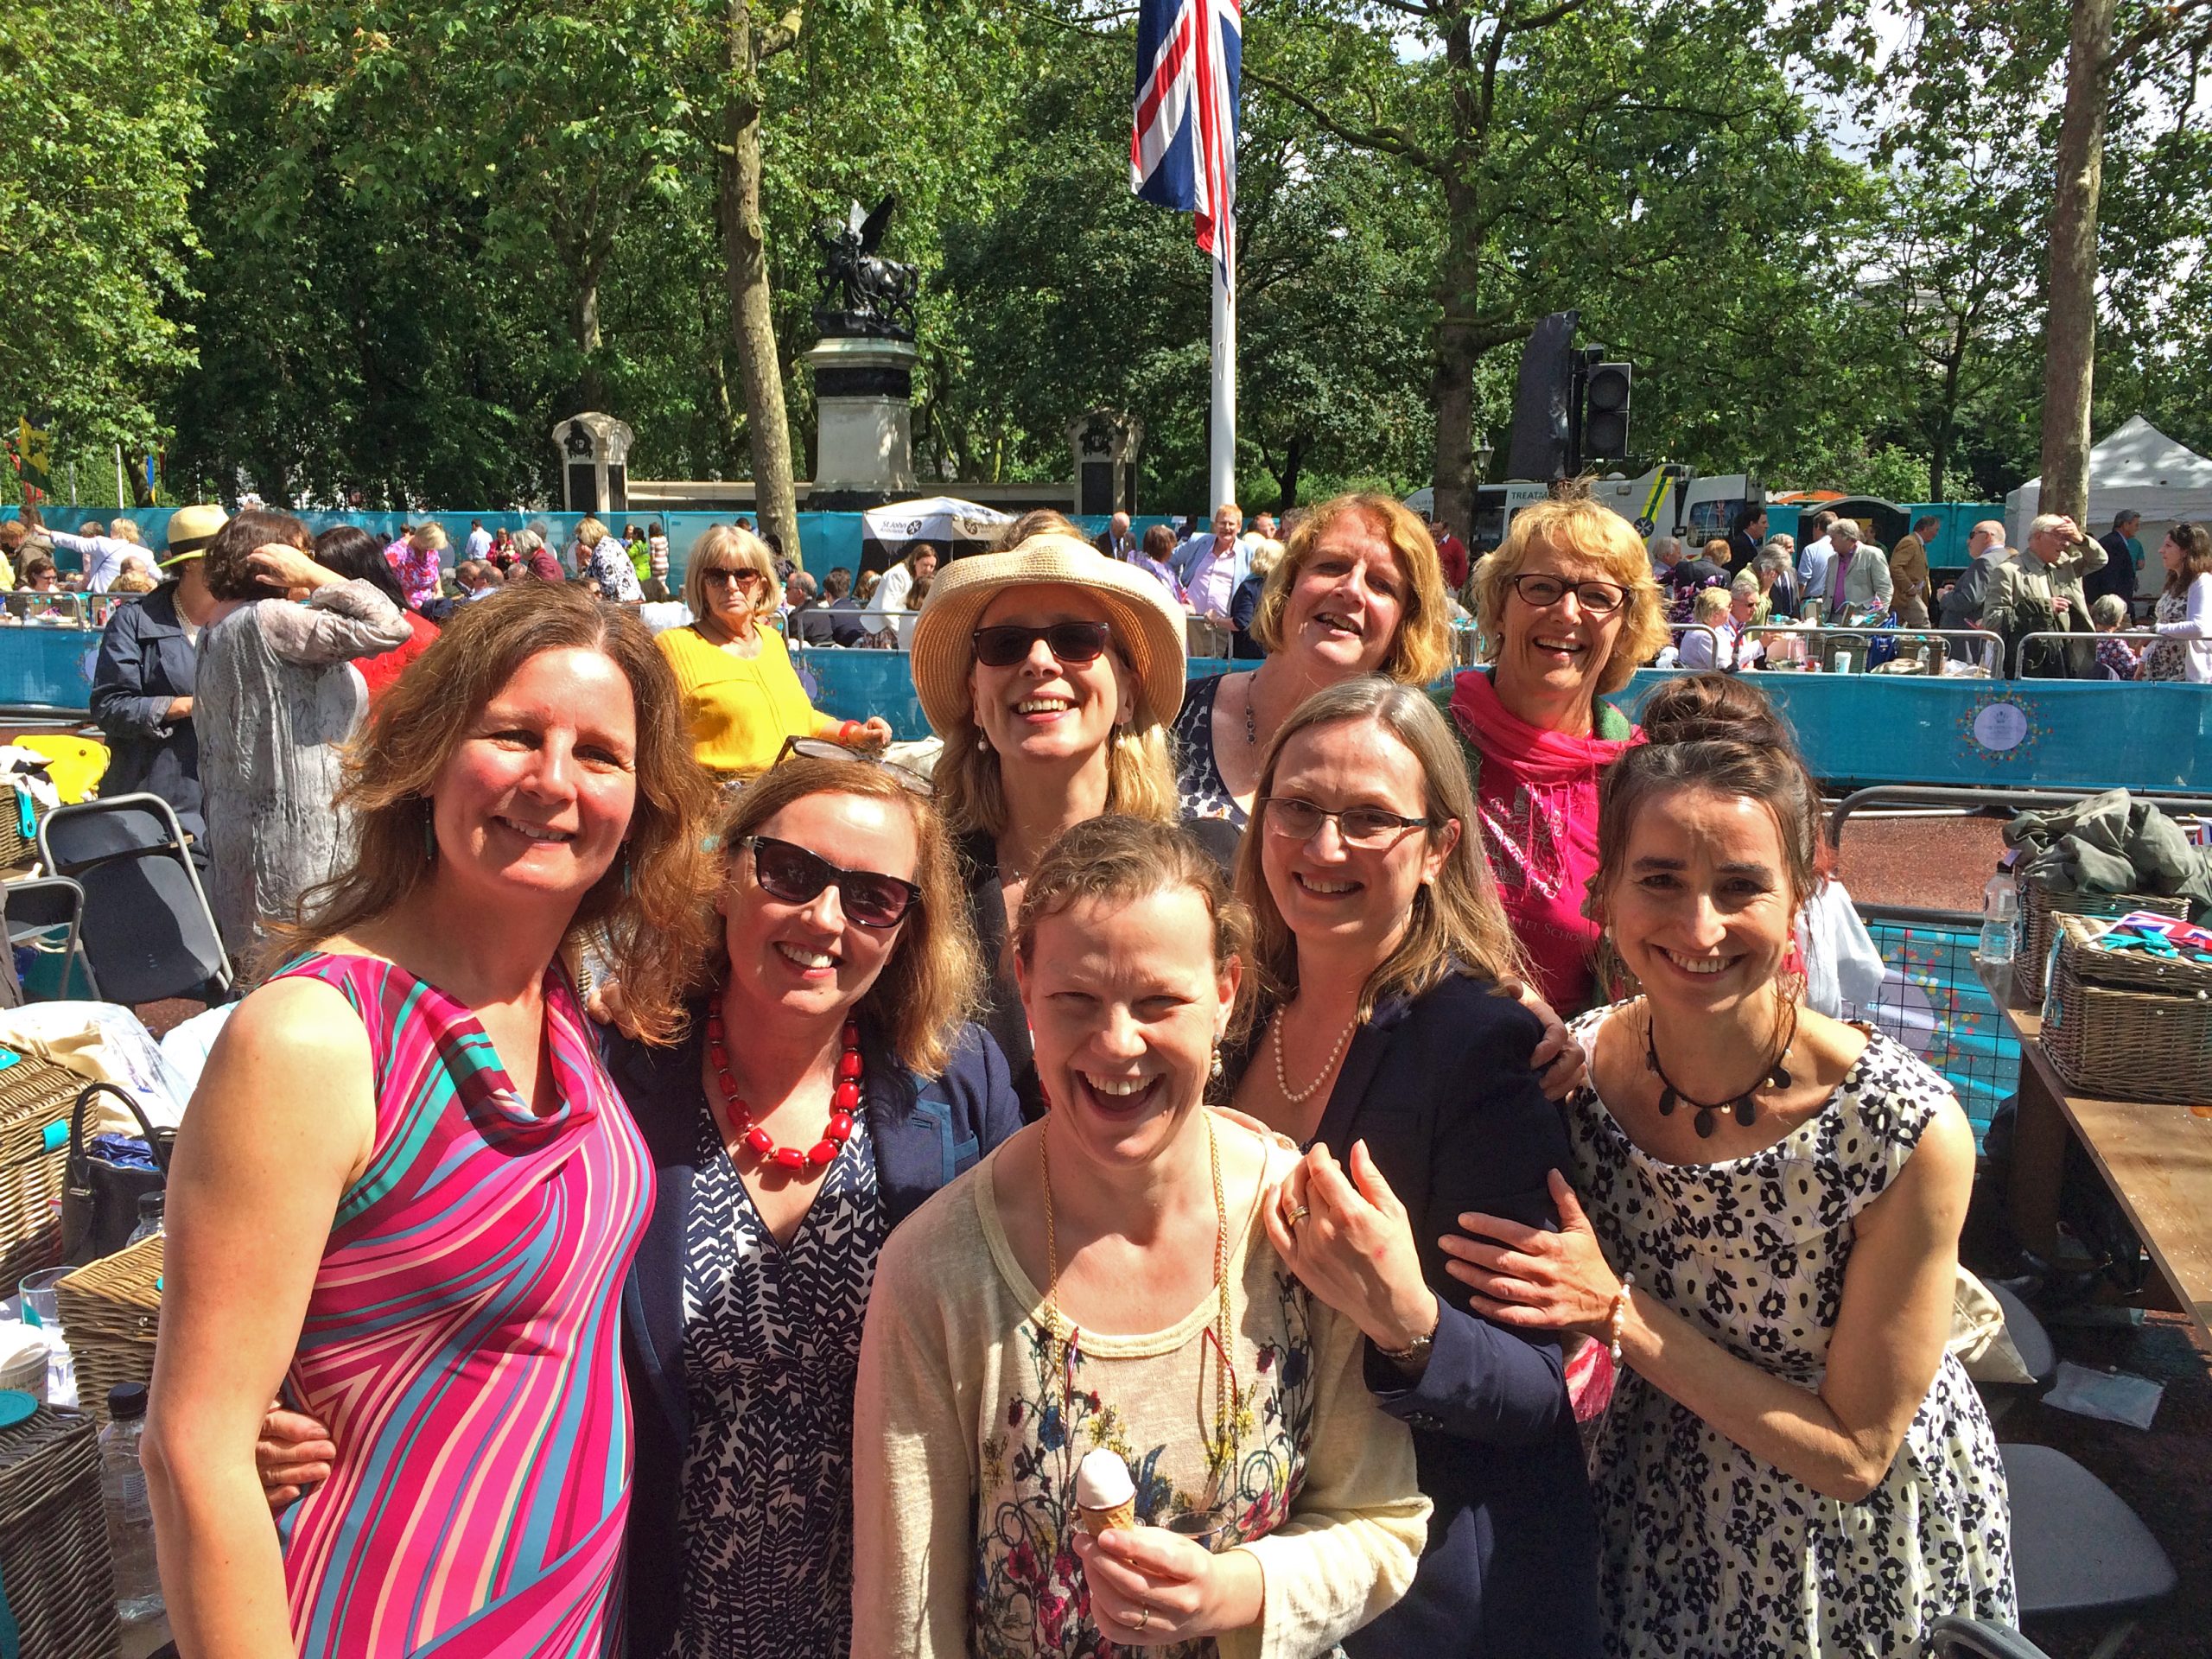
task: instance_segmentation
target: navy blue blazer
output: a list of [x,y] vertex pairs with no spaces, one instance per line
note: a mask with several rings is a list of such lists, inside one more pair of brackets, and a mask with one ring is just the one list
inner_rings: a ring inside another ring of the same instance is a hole
[[1541,1033],[1535,1016],[1481,980],[1453,973],[1417,1000],[1386,1002],[1354,1036],[1315,1137],[1342,1161],[1360,1139],[1408,1211],[1427,1282],[1439,1294],[1442,1314],[1426,1370],[1413,1384],[1368,1344],[1365,1377],[1382,1409],[1412,1427],[1421,1490],[1435,1504],[1426,1548],[1408,1595],[1344,1645],[1353,1659],[1592,1659],[1599,1653],[1595,1517],[1555,1338],[1516,1334],[1468,1311],[1469,1288],[1447,1274],[1437,1240],[1471,1209],[1548,1227],[1556,1225],[1546,1173],[1571,1167],[1562,1116],[1543,1096],[1529,1059]]
[[172,699],[194,695],[197,655],[181,625],[175,602],[179,582],[172,579],[137,601],[117,607],[102,633],[89,699],[90,712],[109,743],[111,760],[98,789],[103,798],[146,790],[165,798],[175,810],[181,827],[201,845],[206,840],[196,728],[188,716],[171,722],[166,714]]
[[[700,1121],[708,1108],[700,1077],[703,1007],[694,1008],[685,1039],[657,1049],[609,1032],[603,1039],[607,1065],[646,1143],[656,1173],[655,1203],[622,1295],[623,1353],[632,1400],[634,1471],[626,1539],[626,1651],[635,1659],[662,1659],[675,1636],[683,1562],[681,1484],[691,1426],[687,1390],[682,1296],[687,1212],[700,1154]],[[1005,1058],[988,1033],[975,1025],[963,1029],[946,1074],[934,1081],[919,1078],[892,1060],[879,1033],[863,1022],[864,1105],[883,1203],[893,1227],[1021,1126]]]

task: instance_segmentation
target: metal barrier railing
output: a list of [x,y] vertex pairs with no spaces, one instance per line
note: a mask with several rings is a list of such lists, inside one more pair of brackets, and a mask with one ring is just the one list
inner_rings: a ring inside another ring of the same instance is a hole
[[[1733,667],[1733,655],[1725,647],[1721,632],[1712,625],[1693,622],[1669,622],[1668,626],[1676,643],[1679,666],[1697,670]],[[1710,644],[1702,662],[1681,661],[1681,654],[1689,638],[1694,634],[1703,634]]]
[[[2073,654],[2063,647],[2078,647],[2092,665],[2087,677],[2102,678],[2094,670],[2094,652],[2097,642],[2105,639],[2156,641],[2159,637],[2154,630],[2126,630],[2094,633],[2063,630],[2040,630],[2019,636],[2013,661],[2015,677],[2069,678],[2083,677],[2073,670]],[[2031,653],[2031,645],[2038,647]]]
[[1891,659],[1917,660],[1921,671],[1932,677],[1947,673],[1946,662],[1956,662],[1980,669],[1989,678],[2001,678],[2005,650],[2001,637],[1987,630],[1923,628],[1899,626],[1822,626],[1777,631],[1804,639],[1820,653],[1822,668],[1831,671],[1835,642],[1843,642],[1852,657],[1846,671],[1866,671],[1873,641],[1885,639],[1897,641],[1897,653]]
[[21,589],[0,594],[0,625],[20,624],[45,626],[66,626],[86,632],[103,628],[116,606],[132,596],[79,594]]
[[[1991,809],[2026,810],[2069,805],[2107,791],[2091,789],[2031,788],[2019,789],[1975,788],[1909,785],[1878,785],[1854,791],[1830,809],[1827,829],[1831,844],[1840,850],[1844,827],[1854,813],[1870,807],[1891,805],[1949,806],[1966,811]],[[2172,816],[2212,817],[2212,794],[2185,791],[2131,791],[2132,798],[2151,803]]]

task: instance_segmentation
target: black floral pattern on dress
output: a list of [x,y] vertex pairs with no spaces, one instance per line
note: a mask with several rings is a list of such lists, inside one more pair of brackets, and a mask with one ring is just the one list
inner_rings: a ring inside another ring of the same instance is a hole
[[1224,819],[1243,829],[1249,817],[1236,803],[1217,768],[1211,721],[1225,673],[1198,681],[1188,687],[1183,705],[1171,729],[1181,817],[1185,820]]
[[779,1245],[762,1222],[710,1119],[703,1115],[699,1160],[686,1225],[683,1299],[687,1387],[692,1424],[682,1479],[683,1604],[673,1659],[846,1659],[850,1640],[851,1452],[855,1376],[863,1315],[880,1251],[889,1230],[865,1117],[859,1118],[789,1245]]
[[[1625,1373],[1598,1439],[1594,1481],[1601,1535],[1600,1589],[1609,1652],[1621,1656],[1739,1655],[1776,1659],[1927,1654],[1932,1623],[1946,1613],[2017,1622],[2005,1477],[1986,1412],[1961,1365],[1947,1354],[1884,1484],[1857,1503],[1828,1499],[1748,1452],[1631,1371]],[[1878,1032],[1823,1109],[1769,1149],[1711,1166],[1665,1164],[1634,1147],[1592,1088],[1567,1103],[1578,1193],[1611,1263],[1737,1356],[1808,1389],[1821,1382],[1854,1236],[1854,1217],[1903,1168],[1951,1086],[1899,1044]],[[1586,1052],[1606,1009],[1574,1022]]]

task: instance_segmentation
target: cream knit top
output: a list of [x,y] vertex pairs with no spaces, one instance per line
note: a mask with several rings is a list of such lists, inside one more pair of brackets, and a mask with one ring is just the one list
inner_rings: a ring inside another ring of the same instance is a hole
[[[1047,1332],[1039,1291],[1020,1265],[1001,1227],[992,1177],[998,1156],[1035,1154],[1024,1135],[937,1194],[891,1236],[879,1262],[860,1359],[855,1441],[854,1653],[873,1659],[1106,1656],[1109,1648],[1090,1620],[1084,1577],[1072,1550],[1075,1467],[1094,1446],[1119,1452],[1135,1477],[1140,1522],[1217,1528],[1212,1547],[1246,1548],[1263,1568],[1263,1617],[1250,1629],[1147,1653],[1266,1659],[1323,1655],[1405,1593],[1425,1537],[1430,1503],[1418,1493],[1409,1433],[1378,1410],[1363,1380],[1361,1333],[1300,1287],[1268,1241],[1253,1203],[1231,1216],[1232,1354],[1237,1456],[1210,1505],[1205,1437],[1214,1414],[1217,1299],[1211,1293],[1173,1326],[1139,1335],[1077,1332],[1073,1348]],[[1268,1160],[1267,1188],[1289,1170],[1295,1154],[1277,1149]],[[1217,1119],[1223,1137],[1249,1133]]]

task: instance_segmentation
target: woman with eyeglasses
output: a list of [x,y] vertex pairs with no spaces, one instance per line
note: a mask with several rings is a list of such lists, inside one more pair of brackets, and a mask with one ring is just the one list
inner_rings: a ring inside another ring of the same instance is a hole
[[1262,756],[1285,721],[1306,697],[1357,675],[1378,671],[1402,683],[1421,686],[1443,673],[1451,663],[1449,603],[1433,540],[1420,518],[1389,495],[1357,493],[1326,501],[1302,518],[1261,593],[1246,632],[1265,658],[1255,668],[1201,680],[1193,687],[1174,728],[1181,810],[1186,821],[1220,820],[1241,830],[1249,814]]
[[1533,1067],[1543,1024],[1505,988],[1521,971],[1521,957],[1473,831],[1474,805],[1449,724],[1420,690],[1365,675],[1316,694],[1292,715],[1262,761],[1255,823],[1239,850],[1236,890],[1256,915],[1255,956],[1264,998],[1252,1044],[1230,1065],[1234,1106],[1306,1151],[1263,1212],[1271,1239],[1301,1284],[1362,1332],[1362,1377],[1382,1411],[1412,1427],[1421,1491],[1434,1503],[1430,1543],[1406,1599],[1344,1644],[1349,1655],[1588,1659],[1599,1653],[1595,1522],[1557,1337],[1506,1330],[1473,1313],[1438,1243],[1464,1211],[1509,1215],[1534,1228],[1556,1224],[1546,1179],[1569,1154],[1562,1122]]
[[1669,641],[1663,604],[1645,546],[1628,520],[1588,499],[1540,502],[1515,514],[1504,541],[1483,563],[1475,578],[1478,617],[1489,665],[1459,673],[1441,703],[1457,731],[1472,783],[1484,849],[1510,923],[1548,1003],[1571,1014],[1592,1005],[1599,928],[1583,913],[1586,887],[1596,869],[1598,786],[1602,772],[1640,736],[1629,718],[1601,699],[1620,689]]
[[1185,658],[1181,611],[1163,587],[1141,569],[1104,557],[1080,537],[1050,530],[1004,551],[953,561],[938,574],[914,630],[912,664],[917,697],[944,747],[935,773],[938,803],[954,834],[988,980],[980,1018],[1005,1052],[1029,1116],[1042,1110],[1028,1032],[1007,953],[1008,918],[1018,913],[1027,880],[1062,830],[1109,811],[1173,823],[1178,804],[1165,733],[1183,697]]
[[695,620],[656,636],[677,677],[696,755],[702,765],[727,781],[756,774],[774,761],[786,736],[819,737],[877,749],[890,741],[890,728],[880,716],[862,721],[837,721],[814,709],[791,665],[784,640],[771,624],[782,594],[768,549],[757,534],[718,524],[703,531],[692,550],[683,583],[683,599]]
[[[719,936],[672,1044],[607,1036],[607,1069],[642,1134],[655,1173],[655,1196],[622,1300],[622,1344],[634,1427],[635,1467],[625,1548],[628,1659],[845,1659],[849,1645],[854,1391],[862,1319],[884,1240],[928,1198],[1020,1127],[1005,1060],[986,1033],[964,1022],[978,970],[950,842],[918,777],[797,741],[794,751],[731,799],[720,829]],[[273,1443],[315,1441],[321,1426],[280,1414],[264,1436]],[[273,1488],[300,1472],[272,1460],[263,1471]]]

